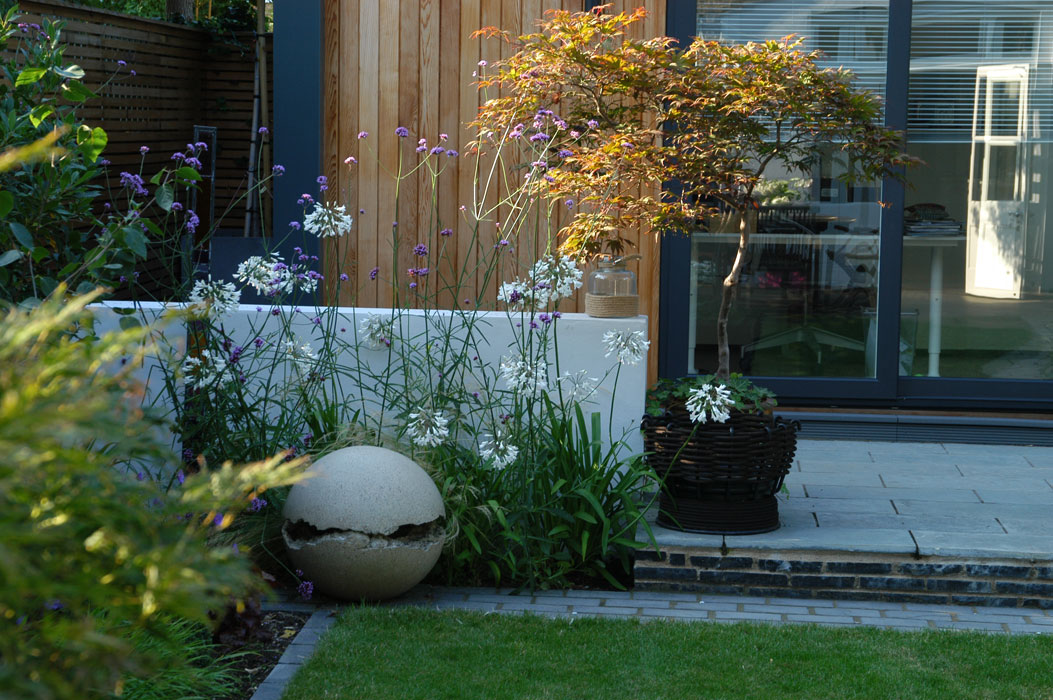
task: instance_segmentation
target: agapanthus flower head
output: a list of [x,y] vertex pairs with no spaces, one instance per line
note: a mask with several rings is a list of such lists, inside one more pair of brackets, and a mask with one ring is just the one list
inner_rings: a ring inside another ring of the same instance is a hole
[[363,322],[359,329],[361,341],[368,349],[377,350],[391,346],[393,334],[393,319],[384,317],[371,313]]
[[199,318],[208,318],[215,321],[236,309],[240,301],[240,291],[236,289],[232,283],[215,281],[209,276],[207,280],[197,280],[187,298],[188,308],[192,315]]
[[534,393],[545,390],[547,386],[547,366],[540,362],[533,362],[529,359],[521,355],[503,359],[500,366],[500,373],[507,383],[511,390],[528,393]]
[[277,255],[272,254],[268,257],[254,256],[247,259],[238,266],[235,276],[237,280],[250,286],[258,293],[271,297],[296,291],[313,292],[317,287],[318,278],[309,274],[302,274],[300,265],[288,265]]
[[486,460],[491,461],[492,467],[499,470],[504,469],[514,462],[518,454],[519,450],[501,430],[497,430],[494,435],[485,435],[479,446],[480,455]]
[[312,212],[304,218],[304,226],[307,231],[314,234],[320,238],[343,236],[351,230],[352,218],[346,214],[344,205],[335,206],[320,202],[316,204]]
[[421,407],[414,413],[409,414],[409,423],[406,429],[414,444],[424,447],[435,447],[441,444],[449,436],[448,420],[440,411],[429,408]]
[[730,390],[724,385],[712,382],[691,390],[685,405],[693,422],[706,422],[711,421],[719,423],[726,422],[730,417],[730,408],[734,406],[735,402],[730,396]]
[[296,373],[301,380],[305,381],[318,378],[316,371],[317,357],[310,343],[298,340],[294,341],[288,339],[285,343],[285,351],[288,358],[291,359]]
[[618,362],[622,364],[635,365],[644,357],[649,347],[649,341],[645,339],[643,331],[612,331],[605,332],[603,340],[607,350],[605,358],[615,354]]
[[575,373],[564,372],[557,380],[560,384],[563,398],[568,402],[579,403],[588,400],[595,392],[598,384],[598,380],[588,375],[588,370],[583,369]]
[[188,357],[183,361],[182,370],[186,387],[194,389],[205,389],[209,387],[231,382],[235,378],[224,355],[205,348],[193,356]]

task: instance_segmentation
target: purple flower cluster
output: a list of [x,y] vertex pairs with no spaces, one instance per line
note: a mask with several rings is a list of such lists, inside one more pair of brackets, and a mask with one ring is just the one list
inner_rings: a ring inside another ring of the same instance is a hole
[[375,281],[377,278],[379,271],[379,267],[375,267],[369,272],[369,277],[371,281]]
[[419,257],[423,257],[428,255],[428,247],[422,243],[418,243],[413,250],[414,254]]
[[439,233],[440,236],[445,237],[449,237],[453,232],[451,228],[443,228]]
[[312,581],[302,581],[297,588],[299,595],[305,600],[310,600],[313,594],[314,588]]
[[249,512],[259,512],[268,505],[268,501],[261,498],[256,497],[252,499],[252,500],[248,508]]
[[395,129],[395,134],[400,138],[405,138],[409,136],[409,132],[407,128],[403,126],[400,126]]
[[149,192],[145,188],[143,179],[139,175],[127,172],[120,172],[120,180],[121,186],[133,191],[137,195],[145,197],[149,196]]
[[186,211],[187,217],[185,223],[187,231],[192,234],[196,232],[196,230],[200,223],[200,220],[197,214],[192,210],[187,209]]

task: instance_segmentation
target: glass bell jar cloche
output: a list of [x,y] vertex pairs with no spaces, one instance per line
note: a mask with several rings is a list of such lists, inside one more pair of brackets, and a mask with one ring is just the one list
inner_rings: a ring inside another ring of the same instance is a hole
[[597,259],[595,268],[588,275],[585,299],[585,311],[590,316],[604,318],[613,318],[632,317],[638,314],[639,302],[636,274],[625,266],[630,261],[640,259],[641,255],[617,256],[605,255]]

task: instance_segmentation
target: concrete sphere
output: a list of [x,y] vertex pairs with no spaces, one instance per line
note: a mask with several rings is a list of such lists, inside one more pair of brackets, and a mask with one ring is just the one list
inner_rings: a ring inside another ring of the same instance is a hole
[[322,594],[346,600],[377,600],[397,596],[413,587],[431,570],[441,554],[444,535],[443,525],[444,507],[440,493],[429,475],[408,457],[387,449],[373,446],[356,446],[340,449],[321,458],[307,470],[310,476],[292,487],[285,505],[283,535],[293,562]]

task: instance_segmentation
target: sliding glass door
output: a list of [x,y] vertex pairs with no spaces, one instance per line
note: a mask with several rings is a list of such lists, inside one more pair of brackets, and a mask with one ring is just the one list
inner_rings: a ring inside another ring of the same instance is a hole
[[[668,32],[685,43],[695,36],[737,43],[800,35],[806,49],[822,51],[825,64],[851,69],[859,85],[885,99],[885,125],[906,131],[906,150],[925,162],[907,173],[906,180],[846,185],[838,178],[845,167],[835,143],[819,151],[814,165],[804,171],[769,171],[760,190],[758,220],[729,326],[733,370],[754,376],[793,401],[829,404],[1006,407],[1053,407],[1053,221],[1046,211],[1053,192],[1053,41],[1053,0],[990,3],[978,0],[668,0]],[[689,237],[664,240],[660,372],[666,376],[711,372],[716,364],[715,323],[721,283],[736,249],[737,236],[712,226]]]

